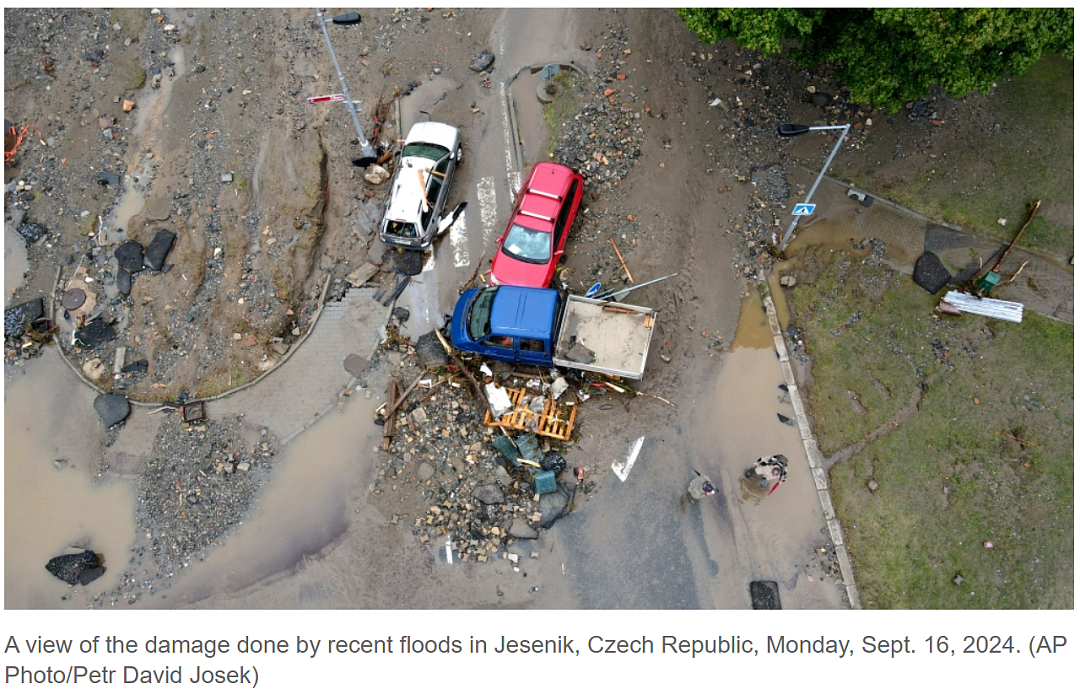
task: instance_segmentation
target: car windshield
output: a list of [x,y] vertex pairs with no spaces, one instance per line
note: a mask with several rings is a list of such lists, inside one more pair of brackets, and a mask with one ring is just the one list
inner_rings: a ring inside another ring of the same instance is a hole
[[519,260],[531,263],[543,264],[549,262],[551,255],[551,233],[534,230],[514,223],[506,238],[502,248],[503,252]]
[[494,286],[481,290],[475,297],[469,311],[467,320],[470,339],[477,341],[487,336],[490,332],[490,321],[493,301],[497,290]]
[[404,147],[402,151],[402,157],[418,157],[436,161],[440,160],[448,155],[448,149],[433,144],[417,142],[419,143],[412,143]]

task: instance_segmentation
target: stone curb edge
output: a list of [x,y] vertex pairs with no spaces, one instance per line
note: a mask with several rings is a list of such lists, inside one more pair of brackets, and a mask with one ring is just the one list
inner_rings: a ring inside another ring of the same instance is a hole
[[771,293],[763,296],[763,300],[767,313],[775,347],[795,413],[795,416],[826,523],[836,554],[851,609],[862,609],[849,553],[844,541],[842,527],[836,516],[828,485],[828,475],[824,465],[824,458],[813,435],[791,365],[785,340],[777,319],[775,306]]

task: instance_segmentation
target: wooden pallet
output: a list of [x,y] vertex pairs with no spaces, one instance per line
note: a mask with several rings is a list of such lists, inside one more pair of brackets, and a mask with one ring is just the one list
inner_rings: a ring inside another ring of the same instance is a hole
[[561,440],[569,440],[577,411],[577,405],[560,405],[547,398],[543,412],[539,414],[532,412],[524,402],[527,390],[523,388],[505,388],[514,407],[512,411],[495,420],[489,408],[485,416],[484,422],[486,426],[510,428],[518,430],[532,430],[534,425],[536,434]]

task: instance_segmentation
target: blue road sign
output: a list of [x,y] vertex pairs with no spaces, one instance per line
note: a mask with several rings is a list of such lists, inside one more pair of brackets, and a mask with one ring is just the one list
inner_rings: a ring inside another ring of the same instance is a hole
[[816,207],[816,204],[804,203],[795,204],[792,214],[794,216],[808,216],[812,215]]

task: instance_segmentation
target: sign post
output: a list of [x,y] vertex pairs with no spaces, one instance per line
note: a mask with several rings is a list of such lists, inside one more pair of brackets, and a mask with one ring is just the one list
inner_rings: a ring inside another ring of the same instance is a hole
[[851,128],[851,124],[827,126],[812,126],[785,124],[778,127],[778,135],[786,137],[797,136],[811,131],[828,130],[842,130],[841,134],[814,183],[807,195],[805,202],[797,204],[792,213],[794,219],[782,238],[778,246],[779,253],[784,251],[796,227],[800,217],[809,216],[814,212],[817,204],[810,203],[812,197],[824,175]]

